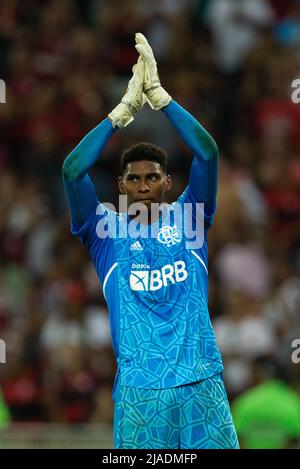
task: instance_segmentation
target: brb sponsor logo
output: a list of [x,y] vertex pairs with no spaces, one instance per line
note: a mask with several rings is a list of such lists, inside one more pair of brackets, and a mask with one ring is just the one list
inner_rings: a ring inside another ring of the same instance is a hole
[[[133,291],[155,291],[172,284],[179,283],[185,281],[188,275],[185,262],[183,261],[175,261],[174,265],[170,264],[166,264],[160,269],[155,269],[151,270],[149,264],[132,264],[132,269],[130,275],[130,286]],[[141,270],[135,270],[137,269],[143,269]]]

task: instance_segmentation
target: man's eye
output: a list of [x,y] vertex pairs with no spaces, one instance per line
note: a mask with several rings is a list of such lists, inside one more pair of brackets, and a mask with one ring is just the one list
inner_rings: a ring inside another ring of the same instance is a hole
[[128,177],[128,180],[131,182],[136,182],[137,180],[137,178],[133,176],[129,176],[131,177]]
[[151,175],[149,178],[150,181],[154,181],[158,178],[154,175]]

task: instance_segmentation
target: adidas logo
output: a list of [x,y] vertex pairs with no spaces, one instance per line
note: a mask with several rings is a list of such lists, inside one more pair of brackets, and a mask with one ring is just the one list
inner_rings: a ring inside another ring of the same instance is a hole
[[137,241],[130,246],[130,250],[141,250],[139,251],[143,250],[143,248],[140,242],[138,241]]

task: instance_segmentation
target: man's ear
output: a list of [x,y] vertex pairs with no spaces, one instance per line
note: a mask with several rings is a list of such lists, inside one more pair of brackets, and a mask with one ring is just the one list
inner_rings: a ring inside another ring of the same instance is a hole
[[165,187],[166,191],[169,191],[172,187],[173,183],[171,175],[167,175],[165,179]]
[[125,194],[125,192],[123,178],[124,177],[120,176],[118,178],[118,183],[119,191],[121,194]]

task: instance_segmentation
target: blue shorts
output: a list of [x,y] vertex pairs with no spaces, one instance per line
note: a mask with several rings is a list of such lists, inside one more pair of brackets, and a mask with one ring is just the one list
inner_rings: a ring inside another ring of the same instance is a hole
[[131,387],[118,384],[116,388],[114,414],[114,447],[121,449],[227,449],[239,449],[239,445],[222,376],[219,374],[204,380],[177,387],[162,389],[150,389]]

